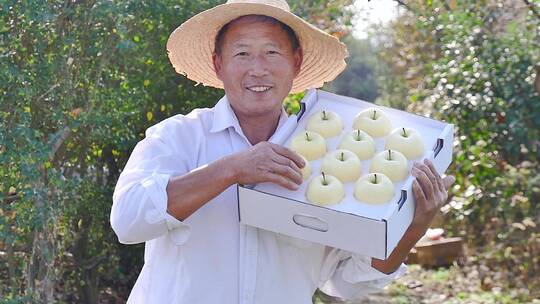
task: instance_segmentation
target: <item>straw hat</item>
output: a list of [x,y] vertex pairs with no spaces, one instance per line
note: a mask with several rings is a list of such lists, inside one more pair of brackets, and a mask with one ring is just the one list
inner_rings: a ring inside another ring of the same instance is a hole
[[332,80],[343,71],[346,65],[344,60],[347,56],[347,47],[336,38],[322,31],[290,12],[290,8],[285,0],[229,0],[225,3],[202,12],[192,17],[177,28],[170,36],[167,45],[169,59],[177,72],[198,83],[218,88],[223,88],[223,83],[217,77],[213,66],[212,57],[216,35],[225,24],[241,16],[254,14],[272,17],[288,25],[296,34],[304,53],[302,66],[299,75],[294,79],[291,91],[293,93],[300,92],[310,88],[320,88],[324,83]]

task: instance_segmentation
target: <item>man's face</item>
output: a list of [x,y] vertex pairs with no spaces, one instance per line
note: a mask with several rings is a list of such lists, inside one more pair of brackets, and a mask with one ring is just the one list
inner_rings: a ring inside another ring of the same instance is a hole
[[291,89],[293,80],[299,72],[302,60],[302,50],[293,51],[291,43],[286,33],[280,26],[265,22],[255,21],[246,16],[230,24],[223,42],[220,56],[214,55],[214,65],[218,78],[223,81],[225,91],[231,105],[237,114],[241,116],[261,116],[280,112],[284,98],[288,95]]

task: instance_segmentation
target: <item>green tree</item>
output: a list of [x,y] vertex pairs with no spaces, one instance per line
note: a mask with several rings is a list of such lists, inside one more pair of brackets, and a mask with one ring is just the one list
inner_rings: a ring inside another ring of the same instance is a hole
[[373,102],[379,95],[379,86],[377,80],[377,71],[381,63],[377,57],[377,48],[369,39],[360,40],[355,38],[350,34],[342,40],[347,45],[350,57],[346,59],[347,63],[347,67],[336,79],[325,86],[325,89],[338,94]]
[[[76,303],[97,303],[106,298],[126,298],[142,264],[142,246],[128,247],[119,244],[109,225],[109,215],[114,185],[136,142],[143,138],[145,129],[166,117],[179,113],[186,113],[197,107],[211,107],[224,93],[220,90],[199,86],[175,73],[167,58],[165,44],[172,30],[196,13],[219,4],[224,1],[101,1],[25,1],[7,0],[0,3],[0,247],[6,254],[0,261],[0,302]],[[341,30],[347,26],[349,15],[339,8],[350,1],[309,2],[291,1],[291,5],[307,18],[324,17],[324,27]]]
[[454,160],[451,171],[457,178],[452,201],[442,210],[447,214],[446,223],[452,234],[464,236],[474,253],[473,262],[481,265],[484,287],[488,289],[495,285],[523,290],[514,297],[524,300],[538,297],[539,281],[535,278],[540,266],[538,237],[540,233],[538,223],[540,219],[538,204],[540,197],[540,173],[538,169],[540,128],[540,96],[533,90],[534,66],[540,59],[540,19],[535,12],[540,8],[540,1],[529,2],[484,0],[480,1],[407,1],[408,10],[382,33],[388,42],[380,57],[390,66],[390,76],[404,85],[387,97],[410,101],[409,110],[418,112],[456,124],[456,135]]

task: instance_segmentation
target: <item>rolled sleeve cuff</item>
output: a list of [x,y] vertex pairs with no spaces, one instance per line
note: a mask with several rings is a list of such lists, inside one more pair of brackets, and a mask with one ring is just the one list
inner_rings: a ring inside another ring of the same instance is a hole
[[330,274],[327,270],[323,275],[322,280],[319,285],[320,289],[325,293],[332,296],[350,300],[363,299],[368,294],[378,292],[402,275],[406,272],[406,266],[403,264],[394,272],[388,275],[379,271],[371,266],[371,257],[361,255],[342,250],[334,249],[329,256],[329,267],[334,269]]
[[351,283],[365,282],[369,281],[377,288],[383,288],[394,280],[402,276],[406,273],[407,269],[406,265],[402,263],[397,270],[390,274],[386,274],[371,266],[371,262],[372,258],[358,254],[352,253],[350,263],[343,270],[342,276],[344,281]]
[[155,208],[146,212],[145,217],[146,222],[152,225],[165,220],[169,236],[176,245],[182,245],[188,240],[190,233],[190,226],[174,217],[167,212],[167,200],[168,202],[166,188],[171,175],[155,173],[141,182],[142,185],[145,190],[145,193],[150,193],[149,198]]

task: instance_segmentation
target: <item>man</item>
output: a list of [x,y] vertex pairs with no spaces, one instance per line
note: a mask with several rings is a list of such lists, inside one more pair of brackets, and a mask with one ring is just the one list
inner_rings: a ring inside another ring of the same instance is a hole
[[225,89],[225,96],[211,109],[198,109],[187,115],[174,116],[148,129],[144,140],[138,143],[121,175],[114,193],[111,223],[121,242],[128,244],[146,242],[144,266],[127,303],[309,303],[317,287],[332,295],[347,298],[358,298],[369,292],[381,289],[404,271],[403,260],[416,241],[423,235],[435,213],[446,198],[446,190],[453,180],[442,180],[430,164],[420,164],[412,170],[419,182],[415,182],[414,191],[418,203],[413,222],[393,254],[385,261],[375,259],[239,224],[238,217],[236,184],[272,182],[290,189],[297,189],[302,181],[300,170],[305,164],[300,157],[286,148],[268,142],[287,118],[282,106],[283,99],[291,92],[319,86],[335,77],[344,68],[345,48],[338,40],[318,30],[292,14],[285,1],[230,1],[195,16],[179,27],[171,36],[168,43],[169,56],[177,71],[196,81]]

